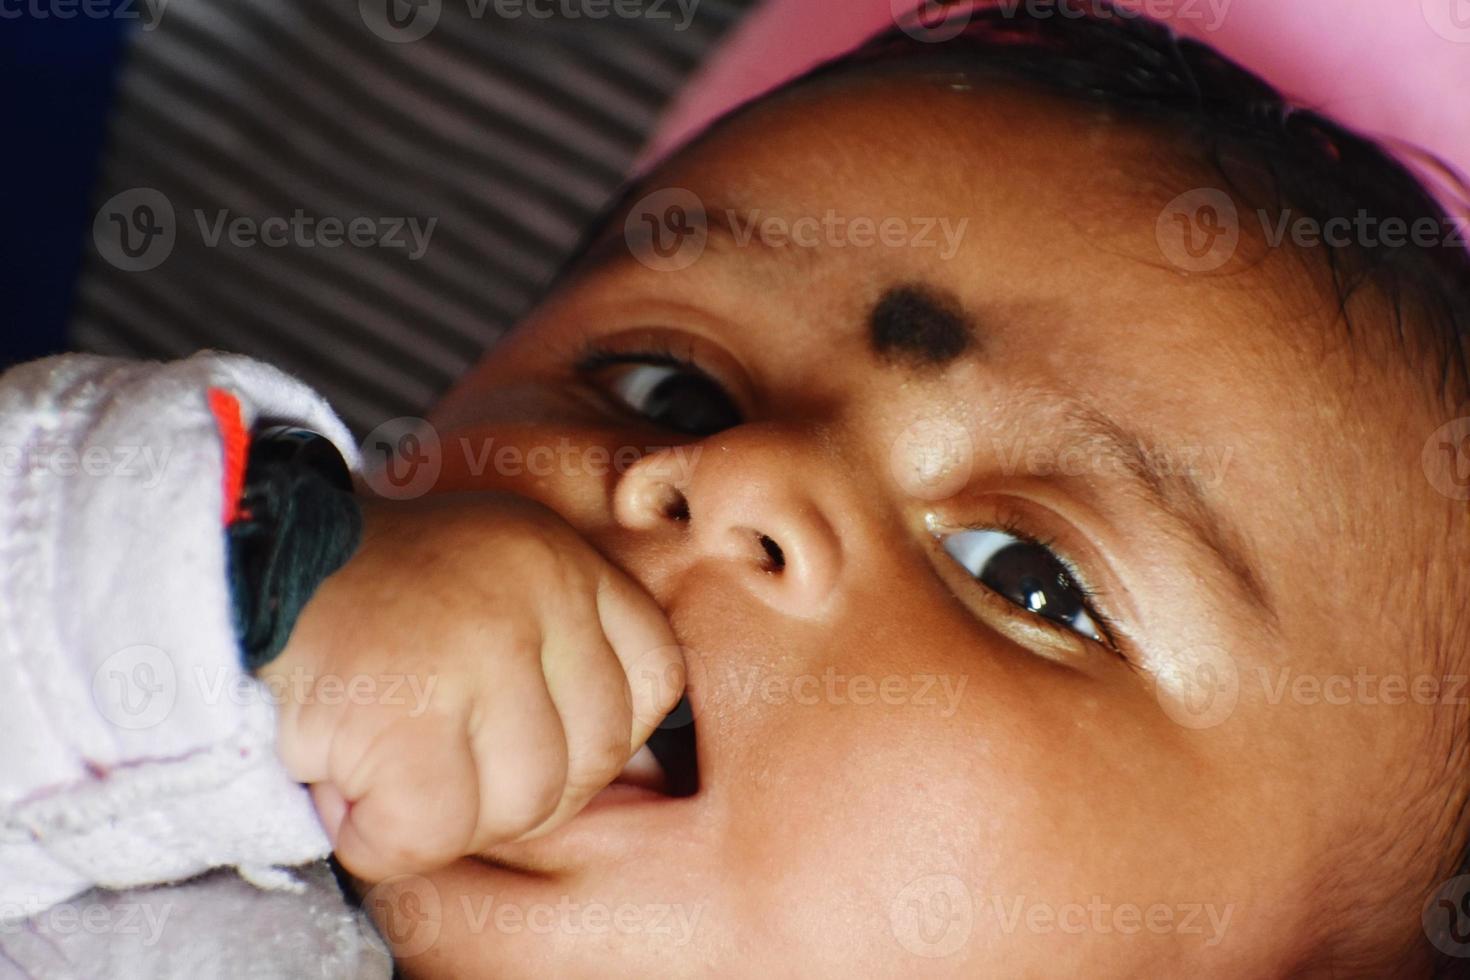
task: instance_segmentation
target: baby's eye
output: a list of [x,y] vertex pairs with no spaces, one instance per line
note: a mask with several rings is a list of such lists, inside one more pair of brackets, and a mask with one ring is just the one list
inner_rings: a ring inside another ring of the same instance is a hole
[[1061,560],[1045,546],[996,530],[964,530],[947,534],[942,541],[944,550],[983,585],[1011,603],[1097,642],[1109,643],[1089,607],[1086,590],[1078,584]]
[[589,370],[608,394],[637,414],[662,427],[687,435],[706,436],[739,425],[741,421],[739,410],[720,385],[692,364],[661,358],[640,359],[620,355],[617,359],[608,358]]

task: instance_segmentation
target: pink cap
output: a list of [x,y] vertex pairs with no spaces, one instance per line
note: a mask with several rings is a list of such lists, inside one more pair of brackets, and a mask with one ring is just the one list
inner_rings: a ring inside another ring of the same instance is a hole
[[[1464,174],[1470,171],[1470,0],[1118,0],[1117,6],[1169,23],[1181,34],[1198,38],[1272,83],[1297,104],[1314,109],[1355,130],[1394,146],[1413,146],[1434,155]],[[738,29],[676,101],[641,160],[639,170],[645,170],[724,113],[795,78],[817,64],[849,52],[873,34],[891,27],[926,3],[935,10],[935,0],[767,0]],[[1438,192],[1452,213],[1463,212],[1463,204],[1409,154],[1403,157]],[[995,0],[1018,7],[1028,0]]]

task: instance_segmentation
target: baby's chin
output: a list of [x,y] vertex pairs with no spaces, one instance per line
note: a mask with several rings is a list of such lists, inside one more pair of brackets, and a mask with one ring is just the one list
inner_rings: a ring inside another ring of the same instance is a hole
[[694,842],[669,842],[653,824],[635,831],[655,802],[614,798],[600,802],[596,809],[543,839],[501,847],[485,857],[465,859],[432,874],[389,880],[366,893],[364,901],[405,977],[518,977],[698,976],[707,957],[699,950],[726,945],[712,934],[719,917],[709,889],[695,886],[679,855]]

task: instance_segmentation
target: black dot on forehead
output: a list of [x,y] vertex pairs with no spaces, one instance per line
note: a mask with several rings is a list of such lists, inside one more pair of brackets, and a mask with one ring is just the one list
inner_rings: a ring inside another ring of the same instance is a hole
[[972,325],[957,299],[949,293],[926,285],[910,283],[889,288],[875,305],[869,316],[870,344],[875,356],[886,362],[906,364],[913,367],[938,367],[946,365],[964,353],[974,341]]

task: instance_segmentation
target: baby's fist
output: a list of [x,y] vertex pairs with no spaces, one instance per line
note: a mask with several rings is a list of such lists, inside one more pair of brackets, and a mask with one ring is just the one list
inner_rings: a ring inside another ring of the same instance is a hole
[[429,870],[502,843],[548,832],[572,817],[617,774],[677,702],[684,685],[684,665],[663,613],[648,595],[553,512],[521,497],[487,494],[440,496],[409,504],[367,503],[361,550],[311,599],[283,655],[259,673],[283,694],[279,723],[279,754],[294,778],[310,784],[320,814],[342,865],[366,881]]

